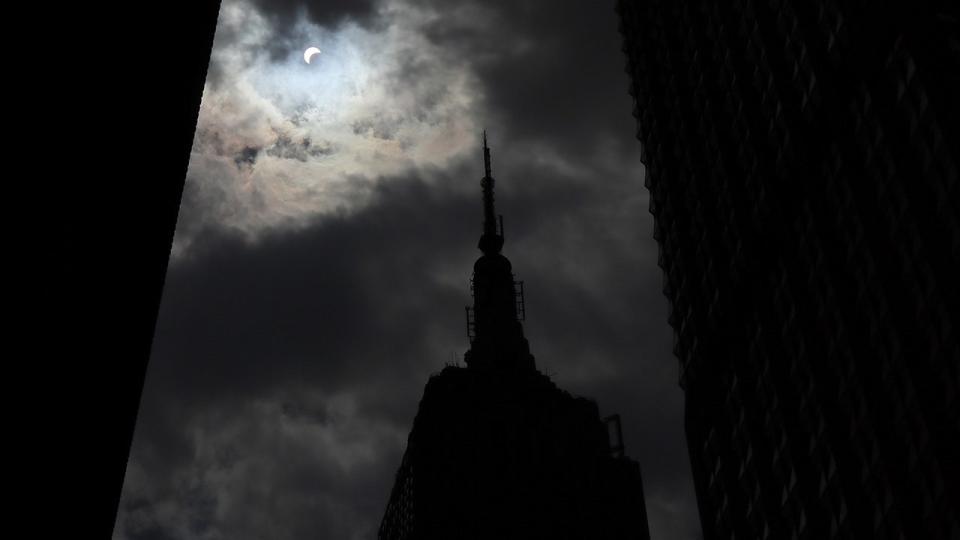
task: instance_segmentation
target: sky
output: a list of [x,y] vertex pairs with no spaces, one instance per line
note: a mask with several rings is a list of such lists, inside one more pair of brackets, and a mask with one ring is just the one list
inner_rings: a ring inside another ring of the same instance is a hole
[[[468,344],[463,307],[471,303],[469,281],[481,227],[482,129],[488,130],[497,205],[505,224],[504,253],[525,285],[527,337],[539,368],[567,392],[596,399],[602,414],[621,414],[627,455],[640,462],[652,539],[689,540],[701,538],[683,429],[683,404],[646,189],[613,2],[540,0],[223,0],[203,95],[143,394],[113,538],[117,540],[374,539],[427,378],[449,363],[461,362]],[[306,64],[302,52],[312,45],[323,51]]]

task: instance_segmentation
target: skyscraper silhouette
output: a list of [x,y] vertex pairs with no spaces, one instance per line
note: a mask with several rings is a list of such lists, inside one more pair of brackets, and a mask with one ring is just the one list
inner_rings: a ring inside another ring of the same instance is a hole
[[[504,242],[502,219],[498,230],[494,204],[494,187],[489,150],[484,133],[483,230],[478,246],[483,254],[475,263],[472,281],[473,305],[466,313],[470,349],[465,355],[466,367],[448,366],[428,380],[379,532],[379,538],[392,540],[457,539],[649,539],[639,465],[623,455],[618,416],[602,421],[594,401],[569,395],[537,370],[521,325],[525,314],[521,283],[515,282],[510,261],[500,253]],[[614,432],[612,444],[608,428]]]
[[705,539],[857,538],[960,539],[960,346],[958,340],[960,234],[958,194],[960,47],[956,2],[904,2],[619,0],[618,8],[655,229],[686,401],[686,432]]

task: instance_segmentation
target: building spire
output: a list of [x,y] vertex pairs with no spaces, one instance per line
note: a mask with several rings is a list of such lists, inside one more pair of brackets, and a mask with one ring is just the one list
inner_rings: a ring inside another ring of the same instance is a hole
[[485,368],[491,367],[536,370],[521,323],[525,316],[522,282],[515,282],[509,260],[501,254],[503,243],[502,217],[498,232],[494,203],[494,180],[491,173],[490,151],[485,129],[483,133],[484,173],[481,183],[483,194],[483,232],[477,245],[484,254],[475,262],[472,286],[474,305],[466,308],[468,333],[472,346],[465,356],[468,367]]
[[486,129],[483,132],[483,136],[484,148],[483,146],[484,154],[485,177],[491,177],[491,167],[490,154],[487,142]]
[[487,143],[486,130],[483,130],[483,143],[485,175],[481,181],[483,193],[483,209],[484,215],[483,232],[477,247],[485,254],[495,254],[500,253],[503,244],[502,227],[502,217],[500,231],[497,231],[497,222],[494,204],[494,188],[495,182],[491,173],[491,165],[490,150]]

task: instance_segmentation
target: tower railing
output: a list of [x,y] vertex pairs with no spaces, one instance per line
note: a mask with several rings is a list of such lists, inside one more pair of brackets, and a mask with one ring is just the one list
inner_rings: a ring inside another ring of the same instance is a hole
[[466,321],[467,331],[467,335],[470,343],[472,346],[476,337],[476,322],[474,310],[469,306],[465,306]]
[[524,281],[514,281],[515,299],[517,318],[520,322],[525,321],[525,311],[524,288]]

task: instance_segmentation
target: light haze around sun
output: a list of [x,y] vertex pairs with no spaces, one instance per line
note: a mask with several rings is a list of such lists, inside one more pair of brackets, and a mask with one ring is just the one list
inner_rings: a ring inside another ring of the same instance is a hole
[[[300,49],[290,47],[285,55],[276,55],[278,44],[270,42],[270,22],[240,2],[223,3],[210,62],[218,68],[205,85],[188,172],[192,193],[209,210],[194,227],[215,226],[241,231],[252,240],[263,230],[282,225],[294,225],[334,213],[349,213],[363,207],[377,178],[444,166],[475,151],[482,126],[474,91],[480,86],[469,68],[427,40],[419,27],[434,15],[411,6],[386,6],[381,14],[388,27],[375,33],[349,22],[333,30],[302,22],[294,29],[300,43],[323,43],[322,62],[306,63]],[[179,227],[172,256],[185,255],[192,240],[191,231]],[[412,69],[429,73],[431,80],[412,85],[408,74]]]

